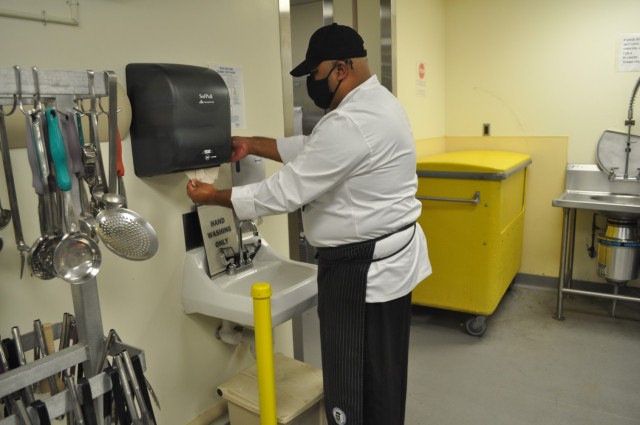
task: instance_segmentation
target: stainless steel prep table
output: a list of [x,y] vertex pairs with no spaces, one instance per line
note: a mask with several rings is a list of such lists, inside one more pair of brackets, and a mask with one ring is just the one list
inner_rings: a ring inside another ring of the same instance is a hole
[[[563,223],[561,257],[558,284],[556,320],[564,320],[563,311],[563,294],[575,294],[610,299],[614,301],[620,300],[625,301],[640,302],[640,298],[612,293],[572,289],[572,278],[574,257],[576,218],[578,209],[598,211],[610,215],[622,214],[627,215],[632,214],[640,217],[640,182],[634,181],[610,181],[604,173],[594,164],[567,164],[565,192],[560,196],[552,201],[553,207],[563,207]],[[613,285],[614,291],[618,289],[617,285]]]

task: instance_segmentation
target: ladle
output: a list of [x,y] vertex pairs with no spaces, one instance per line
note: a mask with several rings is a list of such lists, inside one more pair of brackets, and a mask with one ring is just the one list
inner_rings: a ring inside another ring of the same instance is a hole
[[93,71],[88,71],[89,81],[90,98],[89,125],[90,145],[95,155],[95,181],[91,188],[91,194],[95,202],[99,205],[102,203],[102,198],[103,194],[109,191],[104,165],[99,138],[97,100],[95,93],[94,81],[95,75]]
[[96,230],[97,223],[94,216],[89,212],[90,208],[85,187],[85,180],[86,172],[83,163],[83,145],[74,114],[72,111],[67,114],[61,114],[60,122],[63,132],[63,138],[69,154],[70,170],[77,180],[78,195],[80,199],[80,215],[78,218],[78,223],[81,231],[89,236],[95,241],[99,241]]
[[46,108],[46,115],[49,137],[49,145],[54,166],[58,188],[63,192],[64,219],[68,232],[55,248],[52,259],[53,267],[57,276],[70,283],[82,283],[96,276],[101,264],[101,254],[95,241],[79,231],[77,217],[71,196],[71,179],[68,169],[65,148],[59,123],[57,111],[53,108]]
[[54,278],[55,274],[51,263],[47,261],[46,254],[50,251],[48,247],[54,238],[53,234],[51,214],[52,210],[51,200],[48,182],[48,178],[50,173],[46,149],[42,135],[41,115],[42,111],[33,111],[29,117],[31,122],[30,128],[32,132],[32,143],[35,148],[35,157],[38,168],[38,176],[41,184],[42,192],[41,198],[44,206],[41,220],[43,223],[42,229],[44,233],[34,242],[28,255],[27,261],[31,270],[32,275],[40,279],[47,280]]

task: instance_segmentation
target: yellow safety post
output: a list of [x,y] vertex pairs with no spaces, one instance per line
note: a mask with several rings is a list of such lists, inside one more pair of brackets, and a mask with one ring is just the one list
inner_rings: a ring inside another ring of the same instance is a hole
[[255,283],[252,287],[251,295],[253,299],[255,336],[258,380],[260,416],[260,425],[277,425],[275,379],[272,331],[271,308],[270,299],[272,292],[269,283]]

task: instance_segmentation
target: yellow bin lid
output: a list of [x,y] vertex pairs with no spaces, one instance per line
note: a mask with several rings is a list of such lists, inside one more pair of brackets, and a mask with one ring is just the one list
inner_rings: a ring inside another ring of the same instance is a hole
[[417,173],[419,177],[470,179],[495,180],[502,180],[532,163],[530,156],[522,153],[501,151],[473,150],[475,151],[463,151],[451,152],[420,158],[417,162]]

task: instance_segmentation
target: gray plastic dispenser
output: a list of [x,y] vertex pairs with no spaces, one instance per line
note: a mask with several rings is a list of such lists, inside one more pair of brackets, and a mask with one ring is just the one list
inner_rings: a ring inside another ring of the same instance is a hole
[[228,90],[222,77],[212,69],[188,65],[172,64],[133,63],[126,66],[127,91],[132,107],[131,142],[135,174],[139,177],[144,177],[218,166],[229,161],[231,152],[230,103]]

